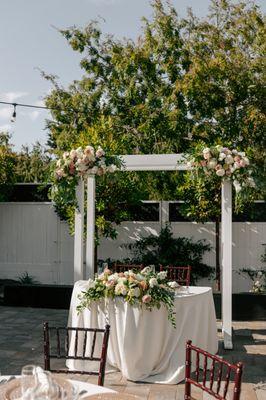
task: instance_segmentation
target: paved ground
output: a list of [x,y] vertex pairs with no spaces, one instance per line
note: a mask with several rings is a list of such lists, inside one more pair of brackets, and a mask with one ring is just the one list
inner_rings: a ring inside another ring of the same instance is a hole
[[[2,375],[9,374],[19,374],[22,366],[30,363],[43,365],[42,330],[42,323],[46,320],[55,325],[66,325],[68,310],[33,309],[35,308],[17,308],[0,306],[0,370]],[[235,334],[234,343],[234,350],[230,351],[223,350],[221,342],[219,354],[232,362],[243,361],[245,365],[241,400],[266,400],[266,322],[234,322],[234,329]],[[119,372],[111,374],[107,374],[105,385],[118,391],[123,391],[139,395],[142,399],[155,400],[162,400],[183,399],[183,385],[153,385],[129,382],[124,379]],[[79,379],[94,382],[95,378],[80,377]],[[198,393],[197,398],[201,399]]]

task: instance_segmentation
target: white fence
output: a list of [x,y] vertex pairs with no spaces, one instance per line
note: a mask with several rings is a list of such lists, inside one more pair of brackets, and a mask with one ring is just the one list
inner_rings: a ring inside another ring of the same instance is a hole
[[[0,279],[8,278],[16,279],[26,272],[42,283],[73,284],[73,238],[68,232],[68,226],[58,218],[51,203],[19,203],[0,203]],[[266,223],[233,223],[233,265],[234,269],[233,284],[233,291],[237,292],[250,289],[251,281],[239,275],[236,271],[245,267],[258,267],[262,266],[260,258],[264,250],[263,245],[266,241]],[[151,233],[158,234],[161,227],[161,222],[125,222],[117,227],[118,235],[117,240],[102,239],[98,251],[98,259],[104,259],[108,258],[119,259],[130,257],[130,251],[123,245],[135,241],[142,236],[146,236]],[[213,247],[212,251],[204,255],[204,262],[211,266],[215,266],[215,228],[213,223],[201,224],[186,222],[173,222],[171,226],[175,236],[192,237],[196,240],[205,238]]]

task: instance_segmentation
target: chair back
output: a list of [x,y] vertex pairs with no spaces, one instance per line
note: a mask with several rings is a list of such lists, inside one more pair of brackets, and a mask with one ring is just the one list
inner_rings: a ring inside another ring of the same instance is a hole
[[111,272],[116,272],[118,273],[127,271],[131,270],[135,270],[139,271],[143,269],[144,267],[144,265],[142,264],[124,264],[114,263],[112,267],[110,269],[113,271]]
[[172,281],[176,281],[179,285],[189,286],[190,284],[191,270],[191,266],[175,266],[169,265],[171,266],[164,267],[160,264],[160,271],[166,270],[168,273],[166,278]]
[[[44,324],[44,369],[56,373],[73,373],[81,374],[98,375],[98,385],[103,386],[104,384],[105,370],[109,337],[110,330],[110,326],[106,324],[105,329],[91,328],[63,327],[50,327],[47,321]],[[59,369],[51,368],[51,359],[57,359],[91,361],[95,361],[99,362],[99,371],[81,371],[65,369]],[[95,343],[100,344],[100,354],[95,357]],[[71,335],[74,335],[74,350],[70,350],[70,343]]]
[[[226,400],[229,386],[229,382],[233,379],[234,383],[233,396],[232,400],[239,400],[240,398],[241,383],[243,364],[239,363],[235,365],[228,362],[219,357],[205,351],[195,346],[193,346],[191,341],[187,341],[186,348],[186,359],[185,382],[185,395],[184,399],[188,400],[192,399],[191,394],[191,385],[195,385],[215,398],[221,400]],[[191,369],[192,359],[195,360],[195,380],[191,376]],[[203,365],[203,369],[201,372],[200,369]]]

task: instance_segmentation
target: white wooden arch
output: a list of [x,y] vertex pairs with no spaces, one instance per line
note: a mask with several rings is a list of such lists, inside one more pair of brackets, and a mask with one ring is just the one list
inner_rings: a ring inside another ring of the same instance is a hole
[[[222,270],[222,329],[224,341],[224,347],[227,349],[233,349],[232,338],[232,187],[231,182],[225,180],[222,184],[221,195],[221,251],[222,257],[221,262]],[[87,180],[87,231],[86,240],[85,263],[84,262],[84,245],[83,241],[84,221],[84,183],[81,179],[76,189],[76,195],[78,203],[78,208],[75,214],[74,262],[74,281],[85,279],[92,278],[94,273],[94,246],[95,224],[95,176],[90,176]],[[188,170],[182,154],[161,154],[159,155],[127,155],[121,156],[124,171],[167,171]]]

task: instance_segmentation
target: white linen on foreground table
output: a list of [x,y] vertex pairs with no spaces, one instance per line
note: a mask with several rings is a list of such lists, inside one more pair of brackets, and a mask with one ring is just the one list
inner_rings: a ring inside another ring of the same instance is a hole
[[[108,311],[109,323],[111,327],[107,360],[108,364],[106,370],[114,367],[120,370],[123,376],[130,380],[170,384],[176,384],[184,379],[185,371],[185,344],[190,338],[194,344],[214,354],[218,348],[218,343],[215,312],[211,288],[203,287],[189,287],[190,295],[177,295],[175,301],[176,323],[176,330],[167,319],[167,310],[162,306],[160,310],[155,309],[151,311],[131,306],[119,298],[109,300],[106,306]],[[86,289],[87,281],[77,281],[73,290],[69,315],[68,325],[74,327],[96,327],[103,328],[106,323],[106,317],[104,301],[92,303],[90,310],[86,309],[78,315],[76,308],[79,303],[77,296],[81,291]],[[86,362],[78,360],[67,360],[67,366],[71,369],[86,369]],[[70,342],[70,351],[74,350],[74,336]]]
[[[111,389],[110,389],[93,384],[81,381],[74,380],[70,379],[68,379],[71,383],[71,384],[76,386],[77,387],[79,392],[83,391],[87,391],[85,393],[79,397],[81,399],[90,395],[105,393],[117,393]],[[9,379],[12,377],[10,376],[0,376],[0,383],[1,385],[2,380]],[[22,376],[18,375],[17,374],[16,378],[20,378]],[[67,376],[64,378],[67,379]]]

